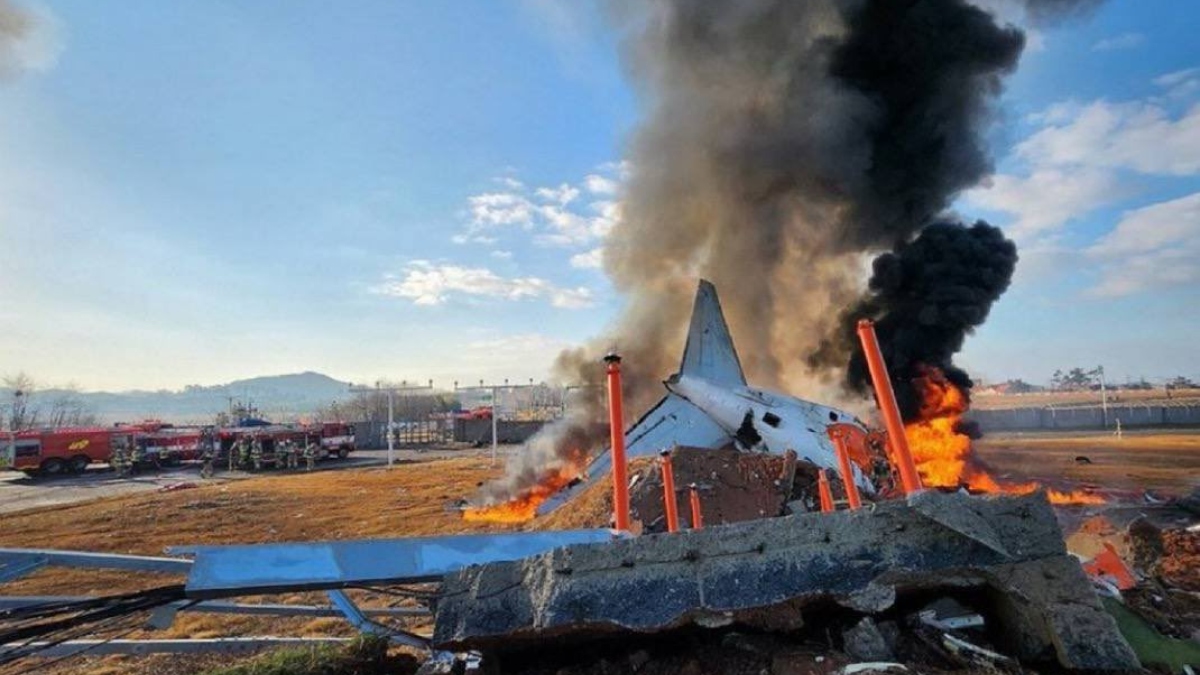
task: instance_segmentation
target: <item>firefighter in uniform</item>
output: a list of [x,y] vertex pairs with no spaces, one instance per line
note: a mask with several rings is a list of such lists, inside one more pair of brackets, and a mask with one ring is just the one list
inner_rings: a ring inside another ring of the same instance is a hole
[[229,471],[233,471],[237,466],[238,459],[241,453],[242,438],[238,438],[230,445],[228,461],[229,467]]
[[249,466],[251,450],[251,441],[243,436],[239,445],[238,462],[239,468],[244,470]]
[[297,443],[293,439],[288,439],[285,444],[286,452],[286,468],[292,470],[297,469],[298,467],[300,450]]
[[317,445],[310,439],[308,439],[304,450],[304,456],[306,463],[306,471],[312,471],[315,467],[315,463],[317,455]]
[[137,443],[137,439],[132,439],[129,455],[129,472],[135,475],[138,471],[139,465],[145,461],[145,451],[143,447]]
[[127,452],[127,442],[125,438],[114,439],[112,446],[112,452],[109,462],[111,467],[118,477],[126,477],[129,472],[129,458]]
[[215,452],[211,443],[209,443],[203,446],[201,457],[203,463],[200,472],[200,476],[205,479],[213,477],[215,470],[214,471]]
[[254,471],[261,471],[263,459],[263,445],[261,439],[257,436],[255,436],[250,445],[250,458]]

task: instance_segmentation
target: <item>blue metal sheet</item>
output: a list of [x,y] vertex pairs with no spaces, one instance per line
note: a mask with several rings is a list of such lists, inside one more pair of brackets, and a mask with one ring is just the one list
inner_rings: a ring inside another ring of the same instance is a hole
[[32,555],[23,556],[11,555],[0,557],[0,583],[7,583],[23,577],[37,571],[46,565],[48,561],[43,557]]
[[189,597],[206,598],[292,590],[324,590],[369,583],[410,583],[438,580],[444,575],[470,565],[519,559],[568,545],[609,541],[615,536],[610,529],[466,535],[418,538],[226,546],[196,546],[171,548],[168,553],[195,555],[186,588]]
[[41,560],[47,566],[94,569],[110,569],[185,574],[191,569],[191,562],[187,560],[157,557],[40,549],[28,549],[0,548],[0,566],[35,559]]

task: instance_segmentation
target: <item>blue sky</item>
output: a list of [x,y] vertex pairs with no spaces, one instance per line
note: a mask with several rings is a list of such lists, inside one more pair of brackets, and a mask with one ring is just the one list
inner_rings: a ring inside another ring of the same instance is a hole
[[[173,388],[263,374],[315,370],[351,381],[543,378],[556,351],[598,334],[622,305],[594,262],[619,211],[622,146],[638,119],[637,101],[622,73],[616,36],[593,4],[543,1],[357,2],[352,9],[322,2],[7,1],[36,16],[38,28],[0,62],[0,375],[23,370],[43,382],[94,389]],[[1188,27],[1200,24],[1200,5],[1176,0],[1113,0],[1089,20],[1039,30],[1007,92],[992,135],[999,171],[991,184],[960,198],[958,212],[1006,225],[1023,250],[1017,280],[963,354],[967,367],[987,377],[1045,381],[1054,368],[1102,364],[1115,379],[1200,374],[1194,338],[1200,267],[1200,55]]]

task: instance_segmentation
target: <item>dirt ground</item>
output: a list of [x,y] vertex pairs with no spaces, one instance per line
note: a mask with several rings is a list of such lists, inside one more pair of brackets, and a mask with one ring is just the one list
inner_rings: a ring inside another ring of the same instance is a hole
[[1200,486],[1200,431],[1178,432],[1144,432],[1126,433],[1120,438],[1104,433],[1027,433],[989,434],[975,444],[976,452],[1000,477],[1027,478],[1054,483],[1059,481],[1100,486],[1110,490],[1140,492],[1146,489],[1159,496],[1180,496]]
[[[393,468],[360,468],[291,475],[266,475],[172,492],[146,492],[81,503],[35,508],[7,514],[0,538],[2,547],[73,549],[159,556],[167,546],[182,544],[222,544],[412,536],[508,530],[553,525],[556,518],[521,526],[465,522],[451,505],[503,470],[483,452],[449,458],[432,457],[406,461]],[[1123,438],[1029,434],[991,437],[980,443],[980,454],[1000,473],[1018,477],[1101,484],[1132,492],[1147,489],[1178,495],[1200,483],[1200,434],[1128,434]],[[133,637],[211,637],[241,635],[351,636],[351,629],[339,619],[281,619],[183,613],[168,632],[134,633]],[[177,578],[66,570],[48,570],[0,587],[8,595],[108,594],[183,581]],[[196,672],[214,657],[76,658],[42,672],[151,673]],[[298,594],[269,601],[328,604],[321,594]],[[365,605],[393,604],[395,600],[361,591],[356,596]],[[588,492],[604,509],[605,489]],[[680,499],[681,520],[688,520],[686,500]],[[418,620],[407,627],[419,631],[429,628]],[[581,526],[558,517],[558,527]],[[1075,462],[1078,455],[1088,456],[1090,465]],[[695,479],[681,474],[680,486]]]

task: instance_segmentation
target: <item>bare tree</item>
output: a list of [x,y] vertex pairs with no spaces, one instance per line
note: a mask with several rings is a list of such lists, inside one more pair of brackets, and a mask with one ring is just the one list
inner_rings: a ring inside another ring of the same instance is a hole
[[2,381],[11,398],[7,407],[8,411],[8,429],[13,430],[21,430],[37,425],[37,410],[35,406],[31,411],[30,405],[36,390],[36,385],[32,377],[22,371],[14,375],[5,376]]
[[45,416],[45,424],[53,428],[94,425],[97,421],[96,416],[80,397],[77,385],[72,383],[53,392],[53,397],[48,401]]
[[43,426],[56,428],[97,424],[96,416],[83,400],[76,385],[70,384],[62,388],[40,390],[35,380],[23,371],[15,375],[5,376],[1,380],[10,400],[0,403],[0,408],[8,413],[7,428],[11,430],[20,430]]

